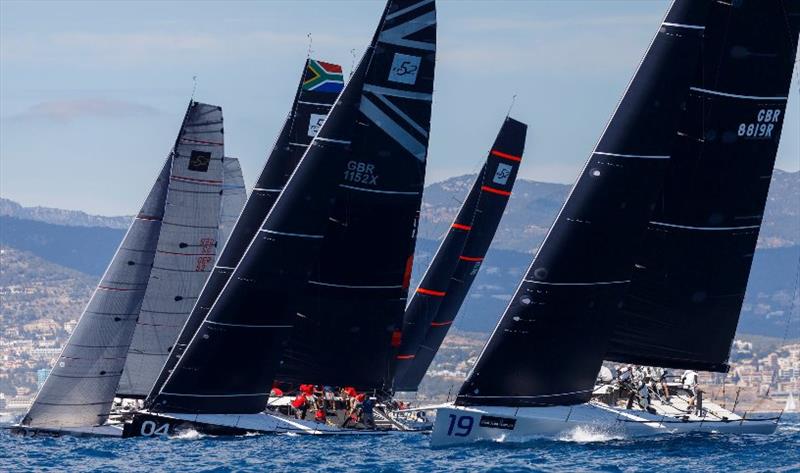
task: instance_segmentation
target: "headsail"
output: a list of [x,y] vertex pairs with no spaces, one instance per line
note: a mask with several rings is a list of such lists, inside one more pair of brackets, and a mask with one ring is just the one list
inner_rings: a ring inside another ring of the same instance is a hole
[[638,255],[632,282],[606,357],[612,360],[640,364],[727,372],[727,360],[736,329],[764,211],[785,114],[800,28],[800,2],[787,0],[761,0],[740,2],[715,2],[705,30],[705,55],[690,90],[684,131],[672,155],[671,168],[646,233],[642,252]]
[[681,112],[700,52],[705,20],[711,1],[678,0],[673,5],[596,148],[590,157],[515,294],[458,395],[456,404],[523,406],[582,403],[588,400],[604,355],[615,312],[629,282],[636,248],[643,234],[663,176],[666,171]]
[[151,385],[150,396],[157,394],[228,280],[272,207],[311,141],[324,121],[343,86],[342,70],[340,66],[308,58],[304,65],[303,72],[289,113],[267,160],[259,176],[243,210],[237,220],[231,234],[222,250],[218,261],[196,301],[173,349],[163,366],[156,382]]
[[320,258],[316,263],[300,305],[277,379],[288,382],[354,386],[360,389],[391,389],[394,360],[399,343],[416,238],[416,232],[424,180],[430,125],[436,46],[436,12],[433,0],[390,0],[373,41],[374,48],[360,101],[358,128],[354,136],[353,149],[336,196],[334,209],[325,232]]
[[225,157],[223,160],[223,191],[221,203],[219,227],[218,248],[223,248],[228,240],[238,218],[246,202],[247,198],[243,175],[240,163],[237,158]]
[[[165,210],[168,194],[180,179],[199,179],[208,173],[198,169],[219,167],[204,150],[188,152],[177,143],[162,168],[140,211],[132,223],[62,352],[21,424],[32,427],[75,427],[99,425],[106,421],[117,389],[151,275],[162,229],[182,222],[167,220]],[[179,141],[197,113],[209,106],[191,102],[182,123]],[[183,165],[180,173],[173,172]],[[186,169],[189,165],[199,170]]]
[[528,126],[511,118],[506,118],[479,174],[449,231],[434,257],[405,312],[401,347],[397,356],[397,367],[393,386],[395,391],[416,391],[420,383],[460,309],[493,239],[511,193],[523,153]]
[[214,263],[218,247],[218,235],[223,187],[223,121],[221,107],[193,102],[176,143],[162,225],[152,269],[117,394],[122,397],[145,397],[154,382]]

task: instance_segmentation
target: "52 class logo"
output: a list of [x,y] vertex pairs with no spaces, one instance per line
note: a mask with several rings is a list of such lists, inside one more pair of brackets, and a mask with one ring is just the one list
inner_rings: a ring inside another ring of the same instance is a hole
[[420,56],[415,56],[398,53],[395,53],[389,75],[388,80],[394,82],[412,85],[416,83],[417,76],[419,71],[421,60]]

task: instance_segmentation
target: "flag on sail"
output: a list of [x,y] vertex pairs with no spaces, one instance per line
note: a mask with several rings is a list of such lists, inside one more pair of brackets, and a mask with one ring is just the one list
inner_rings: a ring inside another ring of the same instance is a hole
[[307,78],[303,83],[303,90],[308,91],[332,93],[339,93],[344,87],[343,73],[340,65],[325,62],[312,59],[309,59],[307,66]]

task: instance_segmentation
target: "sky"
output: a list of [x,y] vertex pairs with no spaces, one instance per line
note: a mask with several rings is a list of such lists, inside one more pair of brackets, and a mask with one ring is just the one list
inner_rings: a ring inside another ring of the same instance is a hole
[[[133,214],[139,208],[175,138],[197,77],[195,99],[224,107],[226,155],[240,158],[248,187],[252,186],[287,114],[310,46],[314,58],[341,64],[349,72],[371,38],[384,5],[383,0],[198,2],[20,2],[0,0],[0,195],[24,204],[81,210],[102,215]],[[520,177],[552,182],[572,183],[589,155],[668,7],[667,0],[439,0],[437,65],[427,183],[477,171],[513,101],[512,116],[529,124],[528,142]],[[777,167],[796,172],[800,164],[800,73],[796,66]]]

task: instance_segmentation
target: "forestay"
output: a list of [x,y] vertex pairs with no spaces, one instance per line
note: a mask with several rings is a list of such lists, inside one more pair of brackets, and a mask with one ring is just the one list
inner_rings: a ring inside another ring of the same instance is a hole
[[589,400],[614,322],[614,314],[631,278],[631,268],[669,161],[681,111],[685,107],[688,89],[699,57],[705,20],[711,1],[680,0],[674,3],[594,151],[591,155],[526,274],[457,397],[457,405],[489,405],[526,406],[581,403]]
[[162,364],[157,382],[153,383],[149,392],[151,397],[157,394],[230,277],[298,163],[312,139],[316,134],[344,85],[341,66],[307,58],[290,111],[242,212],[236,221],[230,237],[224,246],[218,261],[194,305],[166,362]]
[[783,125],[800,29],[800,2],[785,0],[753,0],[734,2],[714,2],[710,19],[705,26],[704,55],[691,86],[683,129],[674,148],[670,168],[636,262],[633,279],[606,357],[611,360],[640,364],[727,372],[727,361],[740,314]]
[[384,390],[391,389],[394,361],[400,341],[400,333],[408,292],[424,178],[429,137],[436,48],[436,12],[433,0],[393,0],[388,3],[372,44],[374,50],[369,59],[352,146],[352,154],[341,174],[333,211],[325,230],[320,257],[316,262],[296,316],[277,380],[293,383],[307,383]]
[[189,109],[175,147],[163,221],[152,269],[120,384],[117,391],[120,397],[143,397],[148,393],[163,365],[214,263],[218,247],[224,172],[223,162],[223,120],[221,107],[193,102]]
[[440,246],[414,294],[405,312],[401,347],[397,356],[397,366],[394,384],[394,391],[416,391],[463,303],[493,239],[511,194],[524,150],[527,125],[507,117],[491,149],[481,170],[448,233]]

